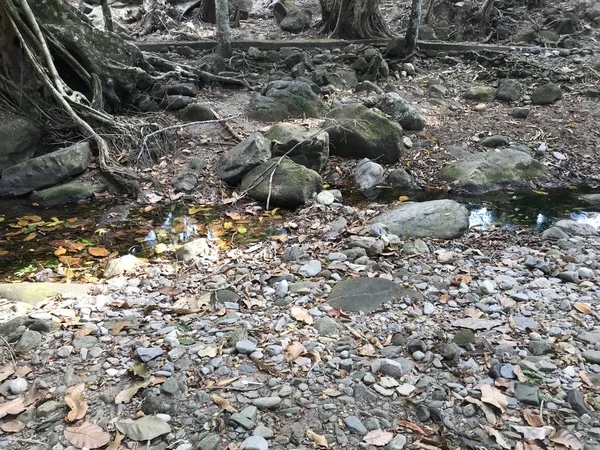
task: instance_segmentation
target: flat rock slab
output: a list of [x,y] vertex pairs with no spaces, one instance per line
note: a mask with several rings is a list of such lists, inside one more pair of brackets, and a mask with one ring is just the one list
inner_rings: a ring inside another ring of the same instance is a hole
[[0,283],[0,298],[4,298],[11,301],[18,302],[23,302],[34,305],[49,297],[53,297],[59,294],[63,296],[67,294],[73,296],[78,297],[87,295],[93,284],[70,284],[48,283],[33,283],[23,282],[18,284],[12,283]]
[[334,286],[327,300],[330,305],[349,312],[357,312],[362,311],[366,313],[375,311],[382,303],[389,302],[406,297],[410,297],[419,300],[423,300],[423,295],[414,290],[402,287],[390,280],[382,278],[360,278],[341,281]]
[[425,202],[412,202],[406,203],[399,207],[379,215],[372,219],[372,223],[382,223],[387,225],[389,232],[398,236],[431,237],[450,239],[460,237],[469,225],[469,212],[466,207],[452,200],[436,200]]

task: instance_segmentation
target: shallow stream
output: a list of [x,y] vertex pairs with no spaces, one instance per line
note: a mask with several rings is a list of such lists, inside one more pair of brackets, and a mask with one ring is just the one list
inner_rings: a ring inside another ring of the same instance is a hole
[[[32,278],[41,281],[33,275],[43,268],[51,268],[62,277],[93,280],[101,263],[106,257],[132,253],[144,258],[164,257],[172,246],[181,244],[197,237],[208,237],[223,247],[277,238],[287,233],[283,223],[292,213],[278,210],[266,212],[254,207],[208,207],[185,204],[162,207],[130,208],[126,205],[117,206],[97,201],[93,203],[49,208],[35,207],[24,199],[0,200],[0,281],[14,281]],[[372,202],[391,203],[409,200],[416,201],[450,198],[465,204],[471,212],[470,228],[481,230],[500,227],[507,229],[529,227],[540,232],[559,219],[567,218],[591,224],[600,230],[600,207],[593,207],[579,198],[583,194],[600,192],[588,187],[549,191],[498,192],[484,196],[470,197],[458,197],[439,192],[426,191],[412,192],[408,198],[391,189],[379,189],[377,197],[368,199],[356,192],[344,192],[344,202],[361,208]]]

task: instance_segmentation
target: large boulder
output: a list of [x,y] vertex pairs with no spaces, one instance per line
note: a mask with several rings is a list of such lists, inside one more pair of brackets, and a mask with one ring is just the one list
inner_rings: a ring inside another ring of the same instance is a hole
[[0,181],[0,196],[18,196],[46,187],[54,185],[69,178],[83,173],[89,165],[92,156],[88,142],[82,142],[72,146],[38,157],[8,168],[3,171]]
[[0,170],[24,162],[33,157],[38,147],[41,136],[41,131],[39,126],[34,122],[27,118],[11,114],[0,112]]
[[321,191],[323,183],[321,176],[317,172],[295,163],[287,157],[274,158],[253,169],[242,179],[241,186],[242,190],[248,190],[248,194],[254,199],[265,202],[269,199],[269,206],[289,208],[294,208],[303,204],[311,198],[313,194]]
[[350,104],[332,110],[327,116],[325,125],[330,137],[330,153],[337,156],[356,158],[366,158],[388,164],[398,161],[403,151],[402,134],[402,128],[378,112],[371,110],[360,104]]
[[469,212],[466,207],[452,200],[434,200],[425,202],[408,202],[399,207],[379,215],[372,219],[371,223],[382,223],[386,225],[390,233],[400,236],[429,237],[448,239],[460,237],[469,225]]
[[312,20],[312,13],[309,9],[300,7],[292,0],[280,0],[273,5],[274,16],[277,23],[283,31],[287,31],[293,33],[298,33],[307,28],[309,28]]
[[317,172],[321,172],[325,165],[329,156],[329,136],[326,131],[318,129],[307,129],[297,124],[281,122],[274,125],[265,133],[265,137],[272,142],[271,151],[273,157],[279,157],[285,154],[293,161]]
[[455,183],[456,187],[474,193],[483,193],[508,188],[525,188],[528,180],[543,177],[548,174],[548,169],[529,154],[518,150],[508,148],[500,151],[493,150],[483,153],[471,155],[445,167],[439,172],[439,176],[442,180]]
[[327,108],[324,102],[317,96],[308,83],[301,81],[280,81],[269,82],[260,95],[256,95],[251,99],[248,114],[253,119],[271,122],[280,121],[290,118],[313,117],[319,117],[324,114]]
[[332,290],[327,299],[327,304],[349,312],[357,312],[362,311],[366,313],[372,312],[378,309],[382,303],[399,301],[405,298],[411,298],[417,301],[424,301],[423,295],[417,291],[405,288],[390,280],[382,278],[371,278],[364,277],[360,278],[343,280],[337,283]]
[[42,206],[52,206],[63,205],[69,203],[76,203],[81,200],[92,198],[94,194],[104,192],[107,188],[106,183],[96,183],[79,179],[75,179],[66,183],[44,189],[33,193],[30,197],[31,201]]
[[380,97],[379,101],[377,102],[376,107],[385,113],[392,117],[392,119],[400,124],[403,129],[410,130],[419,131],[424,129],[426,125],[424,118],[420,115],[418,111],[395,92],[388,92]]
[[265,162],[271,158],[271,142],[260,133],[256,132],[249,137],[232,148],[219,159],[217,166],[217,177],[231,186],[239,183],[244,175],[254,168]]

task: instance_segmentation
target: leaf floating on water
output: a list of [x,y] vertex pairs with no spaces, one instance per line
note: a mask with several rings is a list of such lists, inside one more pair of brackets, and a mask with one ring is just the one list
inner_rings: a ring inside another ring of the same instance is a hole
[[231,405],[229,401],[217,395],[218,394],[214,394],[211,396],[213,401],[224,410],[233,413],[237,412],[237,410]]
[[85,421],[84,423],[76,427],[67,427],[64,432],[65,438],[74,446],[78,448],[83,448],[94,449],[102,447],[110,442],[110,435],[97,425]]
[[369,432],[364,436],[363,440],[368,444],[380,447],[387,445],[393,438],[395,434],[379,429],[373,430]]
[[306,429],[306,435],[308,439],[309,439],[318,446],[321,447],[325,448],[329,448],[329,445],[325,436],[316,433],[310,429]]

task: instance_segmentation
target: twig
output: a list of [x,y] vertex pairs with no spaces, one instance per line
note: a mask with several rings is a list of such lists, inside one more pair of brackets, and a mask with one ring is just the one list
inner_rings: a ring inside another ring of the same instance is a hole
[[220,123],[240,117],[243,114],[237,114],[237,115],[225,117],[226,118],[204,121],[198,121],[181,124],[170,126],[165,127],[150,133],[143,138],[139,154],[138,155],[138,159],[141,157],[146,147],[148,139],[160,133],[174,129],[179,129],[184,128],[189,126],[198,125]]
[[31,439],[19,438],[10,438],[9,440],[14,442],[27,443],[31,444],[42,445],[46,447],[49,447],[49,444],[45,442],[40,441]]
[[14,368],[15,370],[17,369],[17,365],[16,360],[14,356],[14,352],[12,348],[6,339],[2,336],[0,336],[0,338],[4,343],[7,346],[9,354],[13,363]]
[[[241,136],[234,130],[233,129],[229,123],[225,122],[221,123],[224,127],[237,142],[241,142],[244,138]],[[211,109],[211,111],[215,117],[215,118],[220,120],[221,118],[219,114],[213,109]]]

